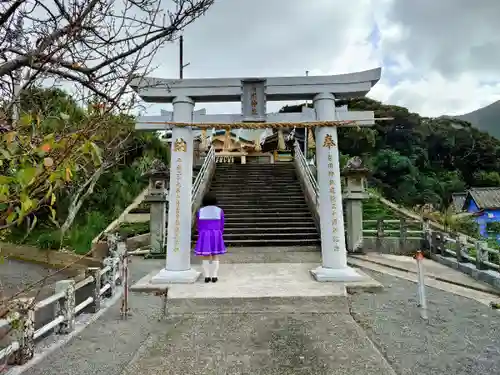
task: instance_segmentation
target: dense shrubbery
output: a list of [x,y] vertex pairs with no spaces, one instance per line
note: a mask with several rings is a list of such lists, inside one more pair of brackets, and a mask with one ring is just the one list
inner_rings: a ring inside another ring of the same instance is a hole
[[[0,179],[4,180],[0,197],[0,224],[3,228],[1,239],[34,244],[42,248],[53,248],[67,247],[83,254],[89,250],[92,239],[117,217],[148,184],[142,176],[156,157],[168,163],[169,150],[155,135],[135,132],[133,118],[117,113],[104,113],[97,111],[91,106],[87,109],[79,107],[66,93],[56,89],[46,90],[31,90],[21,96],[22,116],[15,128],[5,128],[1,137],[4,152],[0,155]],[[24,180],[18,178],[20,174],[28,176]]]

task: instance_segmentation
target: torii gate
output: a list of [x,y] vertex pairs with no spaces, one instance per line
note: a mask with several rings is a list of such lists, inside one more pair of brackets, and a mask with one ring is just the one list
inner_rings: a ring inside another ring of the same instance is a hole
[[[150,281],[155,284],[195,282],[201,274],[191,267],[191,199],[193,156],[193,128],[208,129],[295,127],[314,128],[316,139],[316,157],[319,193],[322,265],[311,271],[317,281],[348,281],[359,280],[361,276],[353,269],[347,266],[347,255],[345,239],[337,131],[337,126],[357,127],[374,125],[374,111],[347,111],[346,107],[336,108],[334,99],[365,96],[380,79],[381,68],[341,75],[262,78],[223,78],[170,80],[146,77],[133,79],[131,86],[144,101],[156,103],[173,103],[173,112],[163,112],[165,116],[146,116],[137,118],[136,130],[160,131],[172,129],[172,147],[170,171],[170,186],[166,267]],[[266,101],[313,100],[314,109],[305,109],[300,113],[266,114]],[[242,114],[208,114],[203,110],[194,112],[195,102],[242,102]]]

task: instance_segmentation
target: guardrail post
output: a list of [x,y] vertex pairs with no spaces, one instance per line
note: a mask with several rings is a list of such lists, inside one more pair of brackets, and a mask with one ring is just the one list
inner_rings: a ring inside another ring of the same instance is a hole
[[487,267],[484,263],[484,262],[489,260],[488,257],[488,253],[485,249],[487,244],[483,241],[476,241],[475,243],[476,255],[476,267],[478,270],[482,270],[487,269]]
[[92,295],[93,301],[88,307],[90,312],[94,313],[100,310],[101,296],[100,297],[101,281],[100,268],[96,267],[91,267],[86,269],[86,277],[90,276],[94,279],[92,283]]
[[75,280],[63,280],[56,282],[55,293],[64,292],[64,297],[58,301],[58,305],[56,311],[56,317],[61,315],[64,317],[64,321],[59,325],[57,332],[61,334],[66,334],[72,332],[74,328],[75,322]]
[[117,245],[117,251],[118,259],[117,257],[118,267],[118,271],[117,271],[119,276],[115,283],[118,285],[122,285],[124,276],[124,269],[123,260],[126,256],[127,250],[126,242],[122,241],[120,241]]
[[407,241],[407,231],[408,229],[406,224],[406,220],[405,218],[401,218],[400,221],[400,239],[399,237],[400,246],[403,250],[405,248]]
[[430,227],[430,222],[428,218],[424,218],[422,224],[423,238],[423,242],[424,246],[423,247],[431,253],[432,253],[432,231]]
[[457,262],[461,263],[464,262],[463,252],[464,248],[464,244],[461,241],[460,235],[458,233],[454,233],[453,232],[452,237],[455,241],[456,247],[456,252],[455,250]]
[[376,247],[379,252],[382,250],[382,240],[384,236],[384,220],[382,219],[378,219],[377,221],[376,228],[377,232]]
[[34,304],[33,306],[34,298],[21,298],[16,301],[16,307],[13,309],[19,313],[19,319],[13,321],[11,325],[14,332],[15,339],[19,344],[19,349],[12,355],[11,360],[12,364],[19,365],[23,365],[34,357],[34,351],[35,315]]
[[438,232],[434,231],[431,232],[430,250],[431,254],[436,254],[437,252],[437,242],[439,238]]
[[104,294],[104,297],[108,298],[112,296],[114,294],[116,287],[116,281],[115,276],[117,271],[116,266],[116,260],[113,258],[105,258],[103,262],[105,267],[109,266],[110,270],[103,275],[103,286],[104,286],[109,283],[110,287]]

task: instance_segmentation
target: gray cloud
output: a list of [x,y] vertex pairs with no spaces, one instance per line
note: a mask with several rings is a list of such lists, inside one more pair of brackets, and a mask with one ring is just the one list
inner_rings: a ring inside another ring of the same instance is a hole
[[[355,0],[347,7],[344,0],[316,0],[308,2],[301,0],[218,0],[206,15],[187,27],[184,33],[184,54],[185,62],[190,62],[184,73],[185,78],[214,77],[291,76],[304,75],[306,70],[327,72],[332,69],[333,59],[345,50],[352,41],[348,36],[357,20],[363,17],[362,6],[371,0]],[[152,75],[166,78],[178,78],[178,45],[167,45],[153,63],[159,67]],[[212,111],[239,111],[239,104],[200,104],[196,108],[205,107]],[[268,110],[275,111],[285,103],[268,105]],[[370,25],[366,23],[366,39],[370,35]],[[147,112],[156,112],[160,106],[156,106]],[[343,72],[353,71],[348,66]],[[360,33],[359,26],[355,32]]]
[[453,78],[464,72],[470,72],[476,74],[480,77],[495,77],[500,79],[500,25],[498,21],[500,13],[500,0],[479,0],[475,1],[467,0],[394,0],[390,10],[387,15],[388,22],[400,25],[404,30],[404,36],[400,41],[388,42],[383,46],[385,52],[404,53],[416,68],[421,71],[430,70],[437,70],[446,77]]
[[[393,62],[383,68],[383,78],[373,91],[374,97],[391,103],[403,105],[426,114],[438,115],[442,113],[465,112],[496,100],[499,93],[495,82],[500,81],[500,26],[496,22],[500,11],[500,0],[352,0],[347,7],[345,0],[317,0],[306,2],[299,0],[219,0],[208,13],[185,30],[185,61],[192,63],[185,71],[185,77],[285,76],[303,75],[307,69],[313,74],[330,74],[348,72],[376,67],[376,59]],[[165,78],[178,78],[178,46],[171,44],[154,60],[158,68],[153,75]],[[369,46],[360,46],[370,35],[375,19],[380,22],[381,40],[377,58]],[[198,104],[196,108],[205,107],[211,112],[240,112],[238,103]],[[398,24],[403,31],[401,38],[394,38],[391,28]],[[269,103],[268,111],[276,111],[285,103]],[[148,113],[158,112],[160,107],[155,105]],[[402,56],[411,63],[406,65]]]
[[[318,0],[307,2],[300,0],[220,0],[208,11],[206,16],[198,20],[185,30],[185,58],[192,63],[186,70],[186,77],[260,76],[273,75],[302,75],[308,69],[328,70],[331,58],[337,51],[345,49],[348,42],[346,35],[350,27],[356,6],[340,6],[344,1]],[[160,72],[177,76],[176,55],[175,47],[170,46],[164,51],[171,56],[162,56]]]

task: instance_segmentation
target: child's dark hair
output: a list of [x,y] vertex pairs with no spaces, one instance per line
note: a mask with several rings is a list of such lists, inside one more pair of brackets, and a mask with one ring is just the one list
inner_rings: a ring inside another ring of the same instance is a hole
[[214,194],[210,192],[203,197],[202,202],[202,206],[213,206],[217,205],[217,200],[215,194]]

